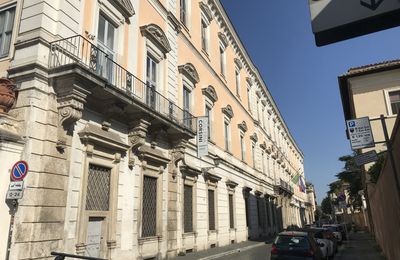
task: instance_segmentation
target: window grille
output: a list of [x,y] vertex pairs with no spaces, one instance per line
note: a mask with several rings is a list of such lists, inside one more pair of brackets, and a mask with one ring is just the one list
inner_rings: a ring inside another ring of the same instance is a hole
[[193,187],[188,185],[184,185],[184,232],[193,232]]
[[245,205],[246,221],[246,226],[249,227],[249,207],[248,203],[249,205],[248,201],[249,203],[249,198],[245,198]]
[[215,202],[214,191],[212,190],[208,190],[208,204],[209,222],[209,230],[215,230]]
[[144,176],[143,183],[142,218],[142,237],[156,236],[156,225],[157,217],[156,219],[157,211],[157,178],[150,177],[148,176]]
[[258,223],[259,227],[263,227],[264,225],[264,220],[263,222],[264,217],[263,210],[261,206],[262,206],[260,199],[261,200],[260,198],[257,198],[257,203],[258,219]]
[[269,209],[270,209],[269,205],[269,201],[267,199],[265,202],[266,210],[266,212],[267,222],[270,227],[271,225],[271,219]]
[[234,219],[233,202],[233,194],[229,194],[229,216],[230,228],[234,228]]
[[111,169],[91,164],[89,166],[88,179],[86,199],[86,210],[97,211],[109,211],[110,189]]

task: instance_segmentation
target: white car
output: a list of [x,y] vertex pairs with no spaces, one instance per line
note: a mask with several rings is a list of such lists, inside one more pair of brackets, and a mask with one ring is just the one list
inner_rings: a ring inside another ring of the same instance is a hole
[[343,240],[342,235],[337,225],[336,225],[325,224],[321,227],[326,228],[332,231],[335,237],[338,241],[338,244],[341,244]]
[[316,239],[317,242],[320,248],[320,250],[322,254],[323,259],[329,259],[329,250],[328,246],[329,247],[327,242],[325,241],[327,240],[321,239]]

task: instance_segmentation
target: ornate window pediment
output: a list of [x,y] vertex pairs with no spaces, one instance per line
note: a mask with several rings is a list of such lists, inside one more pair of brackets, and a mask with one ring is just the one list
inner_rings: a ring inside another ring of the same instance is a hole
[[219,31],[218,36],[221,42],[224,46],[225,47],[227,47],[229,44],[228,38],[227,37],[224,33],[220,32]]
[[222,108],[222,112],[231,119],[232,118],[234,117],[234,114],[231,106],[229,105],[225,106],[227,107]]
[[239,184],[231,180],[227,180],[226,182],[226,186],[231,189],[235,189],[236,185],[237,187],[238,185]]
[[218,99],[218,97],[214,87],[210,85],[206,88],[203,88],[202,91],[203,95],[206,95],[211,101],[215,103]]
[[179,72],[185,75],[188,79],[194,83],[198,83],[200,81],[198,73],[196,69],[192,63],[186,63],[186,64],[178,66],[178,68]]
[[209,172],[205,172],[203,175],[204,178],[207,182],[216,183],[222,179],[222,178],[216,175]]
[[238,127],[244,132],[246,132],[248,129],[247,125],[245,121],[241,122],[243,123],[238,124]]
[[254,141],[254,142],[258,142],[258,137],[256,133],[253,133],[250,137],[250,139]]
[[246,77],[246,80],[249,85],[252,86],[254,82],[253,81],[251,77]]
[[265,140],[264,142],[260,144],[260,148],[264,150],[266,150],[267,146]]
[[240,59],[236,58],[234,58],[234,61],[238,69],[241,70],[243,67],[243,65]]
[[267,103],[268,102],[264,99],[262,99],[261,102],[265,107]]
[[199,2],[200,8],[204,15],[207,19],[209,23],[212,21],[213,17],[211,9],[208,6],[208,5],[203,2]]
[[127,19],[134,15],[135,13],[133,6],[130,0],[110,0],[111,4],[113,4],[117,9],[117,10],[121,12],[125,19]]
[[171,49],[170,44],[164,32],[158,25],[154,24],[148,24],[150,25],[145,25],[140,27],[140,28],[142,35],[150,39],[156,44],[158,45],[158,46],[164,54],[172,50]]

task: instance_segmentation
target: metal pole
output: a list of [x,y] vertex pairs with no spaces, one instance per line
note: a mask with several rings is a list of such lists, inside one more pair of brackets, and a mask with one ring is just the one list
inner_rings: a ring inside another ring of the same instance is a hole
[[383,116],[381,113],[380,118],[382,125],[386,143],[387,147],[388,155],[391,163],[393,175],[394,175],[395,182],[398,198],[400,204],[400,184],[398,176],[394,158],[392,150],[392,145],[390,140],[389,137],[386,124],[384,114]]

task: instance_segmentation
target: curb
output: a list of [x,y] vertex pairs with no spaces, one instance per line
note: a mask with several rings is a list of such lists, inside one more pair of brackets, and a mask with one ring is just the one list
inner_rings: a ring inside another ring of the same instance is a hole
[[210,260],[219,258],[225,256],[241,252],[249,250],[260,246],[265,245],[265,242],[261,242],[254,245],[252,245],[241,248],[234,249],[226,252],[220,253],[214,255],[201,258],[197,259],[200,260]]

